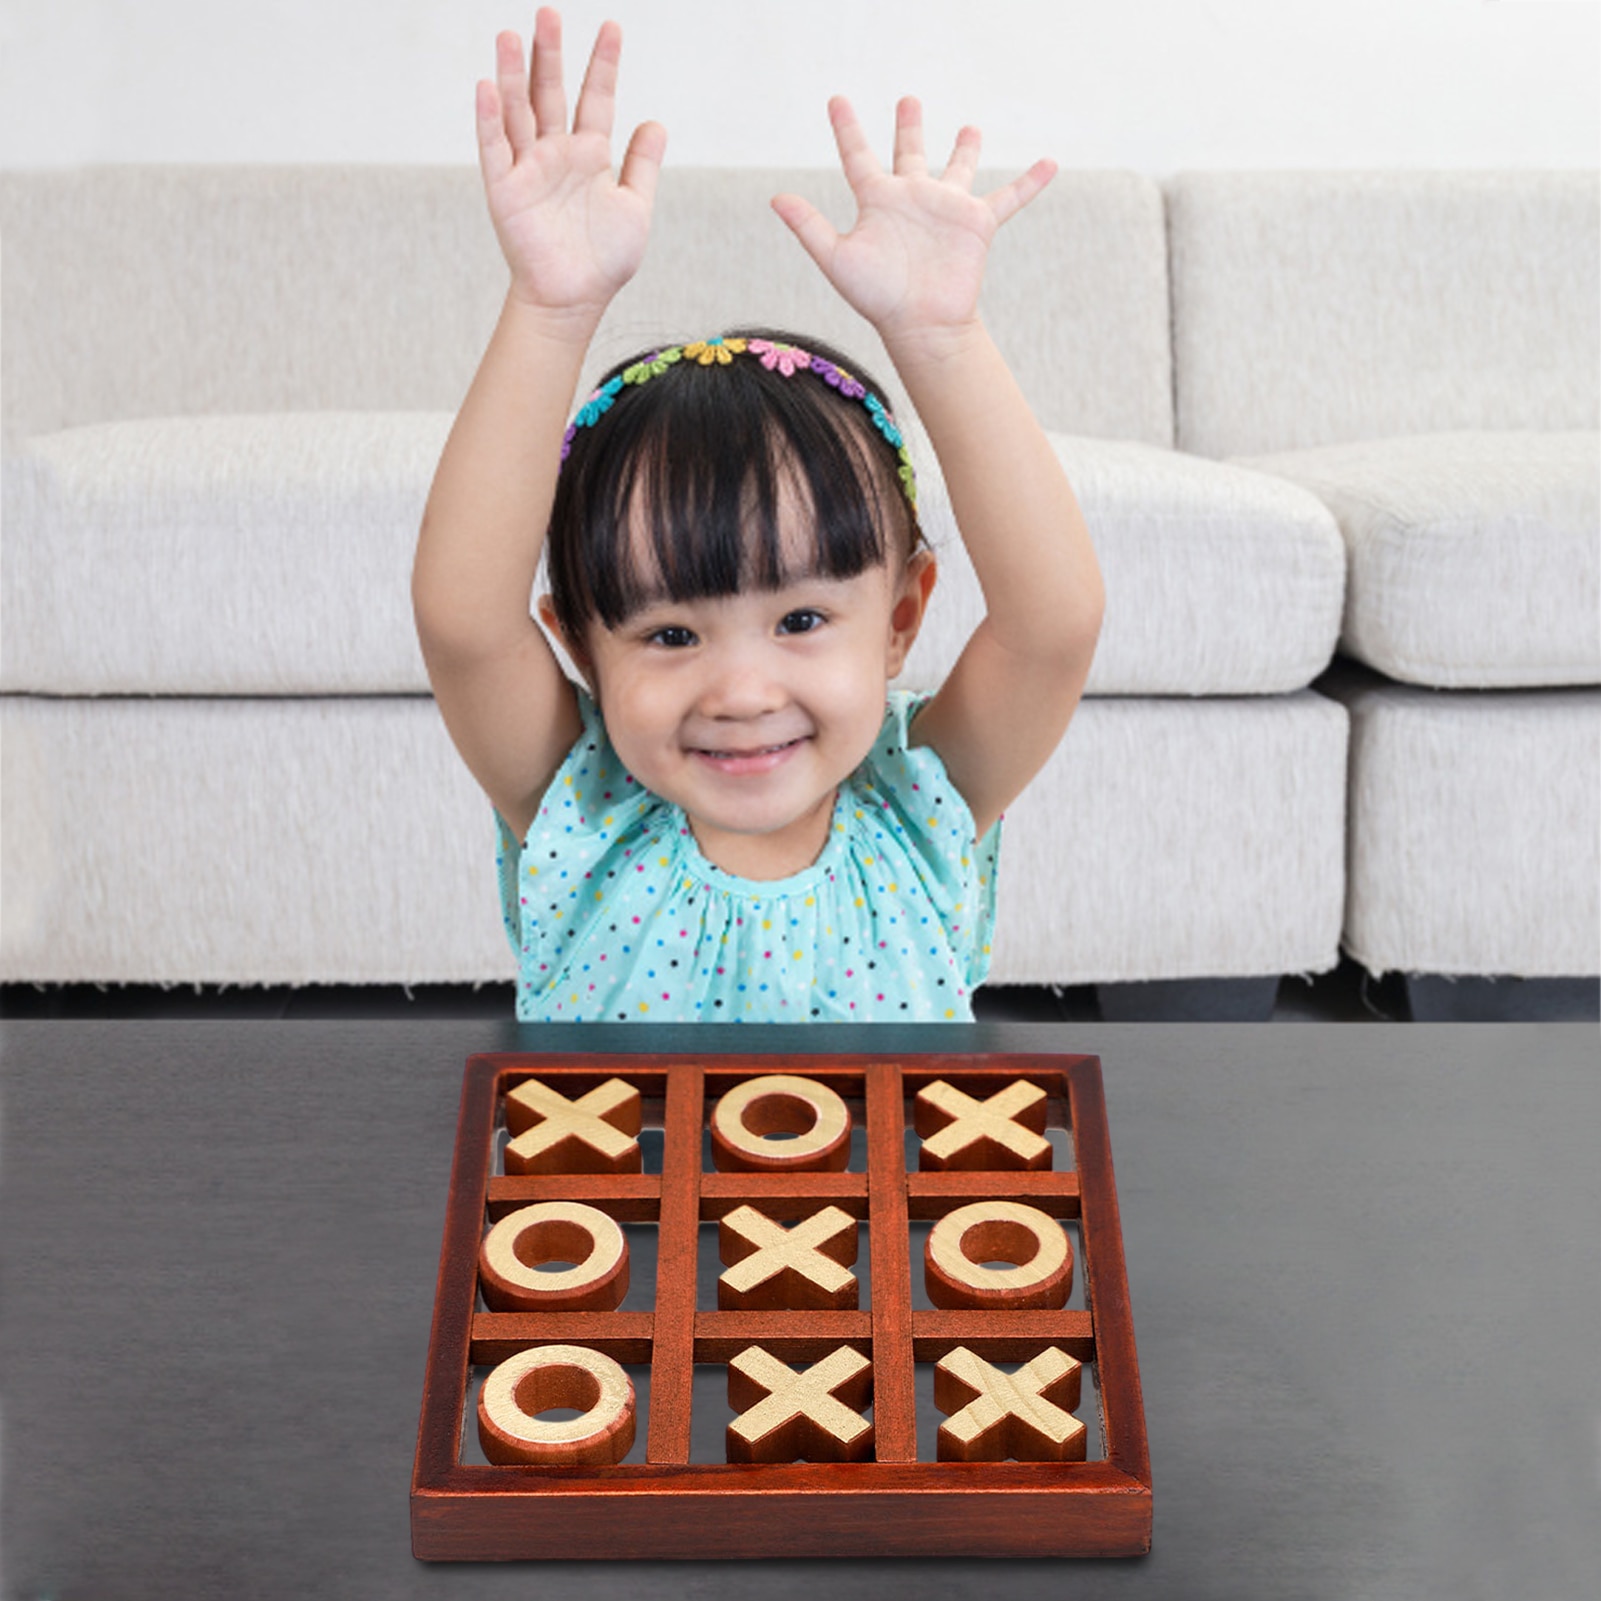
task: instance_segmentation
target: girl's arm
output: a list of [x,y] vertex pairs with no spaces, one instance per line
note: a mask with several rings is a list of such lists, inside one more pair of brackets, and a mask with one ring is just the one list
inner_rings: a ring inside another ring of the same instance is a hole
[[1080,700],[1099,632],[1104,596],[1098,564],[1071,485],[977,313],[978,294],[989,244],[997,228],[1044,187],[1055,167],[1043,161],[990,197],[970,193],[979,151],[979,131],[964,127],[943,177],[930,176],[924,157],[920,106],[909,98],[898,105],[893,175],[881,170],[847,101],[836,98],[829,109],[844,169],[859,205],[856,226],[844,237],[798,196],[778,196],[773,206],[846,300],[877,327],[938,456],[957,522],[986,599],[986,614],[943,686],[913,723],[913,739],[936,749],[983,834],[1057,747]]
[[556,483],[562,437],[589,342],[611,297],[634,274],[643,253],[666,132],[654,123],[636,129],[616,181],[609,162],[620,32],[614,23],[601,27],[569,132],[562,78],[559,16],[547,8],[538,13],[530,70],[524,75],[521,41],[510,32],[497,38],[497,83],[481,82],[476,93],[480,155],[488,205],[512,277],[502,314],[443,452],[425,511],[414,564],[412,591],[418,635],[435,696],[453,742],[507,824],[522,837],[547,784],[580,730],[576,696],[528,607]]

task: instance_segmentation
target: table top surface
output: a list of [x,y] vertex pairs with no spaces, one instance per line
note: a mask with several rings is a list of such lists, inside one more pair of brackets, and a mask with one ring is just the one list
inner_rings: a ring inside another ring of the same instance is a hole
[[[267,1023],[7,1022],[0,1044],[0,1591],[14,1598],[527,1596],[744,1595],[963,1595],[1004,1584],[1008,1596],[1268,1597],[1583,1596],[1601,1565],[1597,1419],[1601,1416],[1601,1043],[1593,1026],[1057,1025],[789,1028],[520,1027],[507,1023]],[[463,1062],[476,1050],[739,1052],[1085,1051],[1101,1056],[1156,1493],[1152,1554],[1118,1561],[917,1560],[435,1565],[409,1555],[408,1494]]]

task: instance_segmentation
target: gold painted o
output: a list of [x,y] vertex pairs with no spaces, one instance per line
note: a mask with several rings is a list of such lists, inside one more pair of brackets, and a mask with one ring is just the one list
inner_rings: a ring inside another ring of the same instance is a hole
[[[582,1465],[614,1464],[622,1460],[634,1443],[636,1414],[635,1393],[626,1371],[611,1357],[586,1347],[557,1344],[525,1349],[498,1365],[485,1379],[478,1402],[479,1437],[486,1456],[496,1464],[528,1463]],[[556,1408],[579,1409],[580,1417],[564,1420],[541,1420],[538,1413]]]
[[[948,1213],[935,1224],[925,1246],[925,1285],[930,1298],[938,1308],[1030,1309],[1063,1307],[1071,1291],[1074,1251],[1059,1221],[1023,1203],[994,1200],[970,1204]],[[1011,1264],[1001,1269],[984,1265],[995,1259]]]
[[[551,1201],[525,1206],[499,1220],[482,1242],[479,1259],[480,1284],[486,1303],[497,1311],[542,1311],[612,1310],[626,1297],[629,1281],[628,1243],[617,1221],[598,1209],[578,1202]],[[570,1260],[577,1265],[564,1270],[539,1271],[538,1263]]]
[[843,1171],[850,1151],[851,1116],[845,1102],[832,1088],[815,1080],[789,1075],[768,1075],[743,1082],[722,1095],[710,1120],[715,1164],[720,1171]]

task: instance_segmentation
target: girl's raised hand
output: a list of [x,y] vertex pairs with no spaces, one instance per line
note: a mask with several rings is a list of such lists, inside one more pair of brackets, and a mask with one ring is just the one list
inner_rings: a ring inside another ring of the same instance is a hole
[[622,32],[615,22],[604,22],[597,36],[570,130],[562,74],[560,16],[548,6],[537,13],[531,63],[525,77],[520,36],[507,32],[497,37],[497,80],[477,85],[477,128],[481,168],[493,224],[512,275],[513,296],[550,311],[597,316],[638,268],[645,248],[656,181],[666,145],[666,130],[656,122],[641,123],[631,138],[618,179],[612,176],[610,146]]
[[1054,175],[1057,165],[1046,158],[1000,189],[982,197],[971,192],[982,142],[978,128],[963,127],[943,175],[933,176],[925,160],[921,104],[910,96],[898,102],[892,173],[882,169],[848,100],[835,96],[828,108],[844,172],[859,209],[852,231],[842,236],[806,199],[788,194],[776,196],[771,204],[844,299],[875,326],[886,341],[959,332],[976,321],[978,296],[989,244],[999,226],[1035,197]]

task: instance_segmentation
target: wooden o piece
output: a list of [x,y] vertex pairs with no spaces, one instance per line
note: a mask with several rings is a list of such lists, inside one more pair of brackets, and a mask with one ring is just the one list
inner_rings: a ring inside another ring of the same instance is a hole
[[920,1091],[914,1101],[914,1128],[924,1137],[918,1162],[922,1170],[1045,1169],[1052,1165],[1052,1147],[1043,1136],[1048,1100],[1045,1090],[1025,1080],[1016,1080],[982,1102],[939,1080]]
[[958,1347],[937,1363],[934,1377],[936,1406],[950,1416],[937,1433],[937,1456],[941,1461],[1082,1461],[1086,1455],[1086,1426],[1071,1413],[1080,1401],[1081,1364],[1056,1347],[1046,1349],[1013,1374],[1004,1373],[965,1347]]
[[[851,1117],[845,1102],[834,1090],[814,1080],[791,1075],[769,1075],[743,1082],[721,1096],[712,1114],[711,1127],[715,1166],[720,1171],[842,1171],[846,1167],[850,1147]],[[795,1135],[790,1139],[772,1138],[779,1133]]]
[[860,1461],[872,1455],[873,1425],[859,1411],[871,1398],[871,1364],[868,1358],[844,1345],[800,1373],[754,1344],[739,1353],[728,1363],[728,1398],[740,1414],[727,1428],[726,1445],[729,1462]]
[[511,1136],[505,1151],[505,1168],[509,1174],[541,1173],[642,1172],[642,1153],[636,1137],[643,1123],[640,1091],[615,1077],[573,1101],[536,1079],[525,1080],[505,1094],[505,1118]]
[[[1070,1293],[1073,1270],[1073,1249],[1060,1223],[1036,1208],[1015,1202],[992,1200],[965,1205],[941,1218],[930,1232],[925,1249],[925,1287],[935,1306],[948,1309],[1031,1309],[1063,1307]],[[995,1259],[1014,1265],[1001,1268],[984,1266]]]
[[[553,1201],[525,1206],[499,1220],[484,1239],[479,1252],[480,1284],[486,1303],[496,1311],[574,1311],[615,1309],[626,1296],[629,1282],[628,1244],[619,1224],[605,1212],[579,1202]],[[577,1265],[559,1271],[538,1271],[539,1263],[569,1260]]]
[[[521,1351],[495,1367],[483,1382],[478,1405],[479,1438],[489,1461],[504,1465],[524,1463],[574,1465],[616,1464],[629,1452],[635,1436],[636,1397],[627,1373],[613,1358],[582,1346],[548,1345]],[[579,1409],[583,1415],[569,1420],[541,1420],[536,1414],[555,1408]]]
[[729,1267],[718,1279],[718,1306],[723,1310],[854,1309],[858,1304],[858,1279],[847,1268],[858,1256],[857,1221],[837,1206],[828,1206],[787,1228],[747,1204],[722,1217],[719,1226],[720,1257]]

